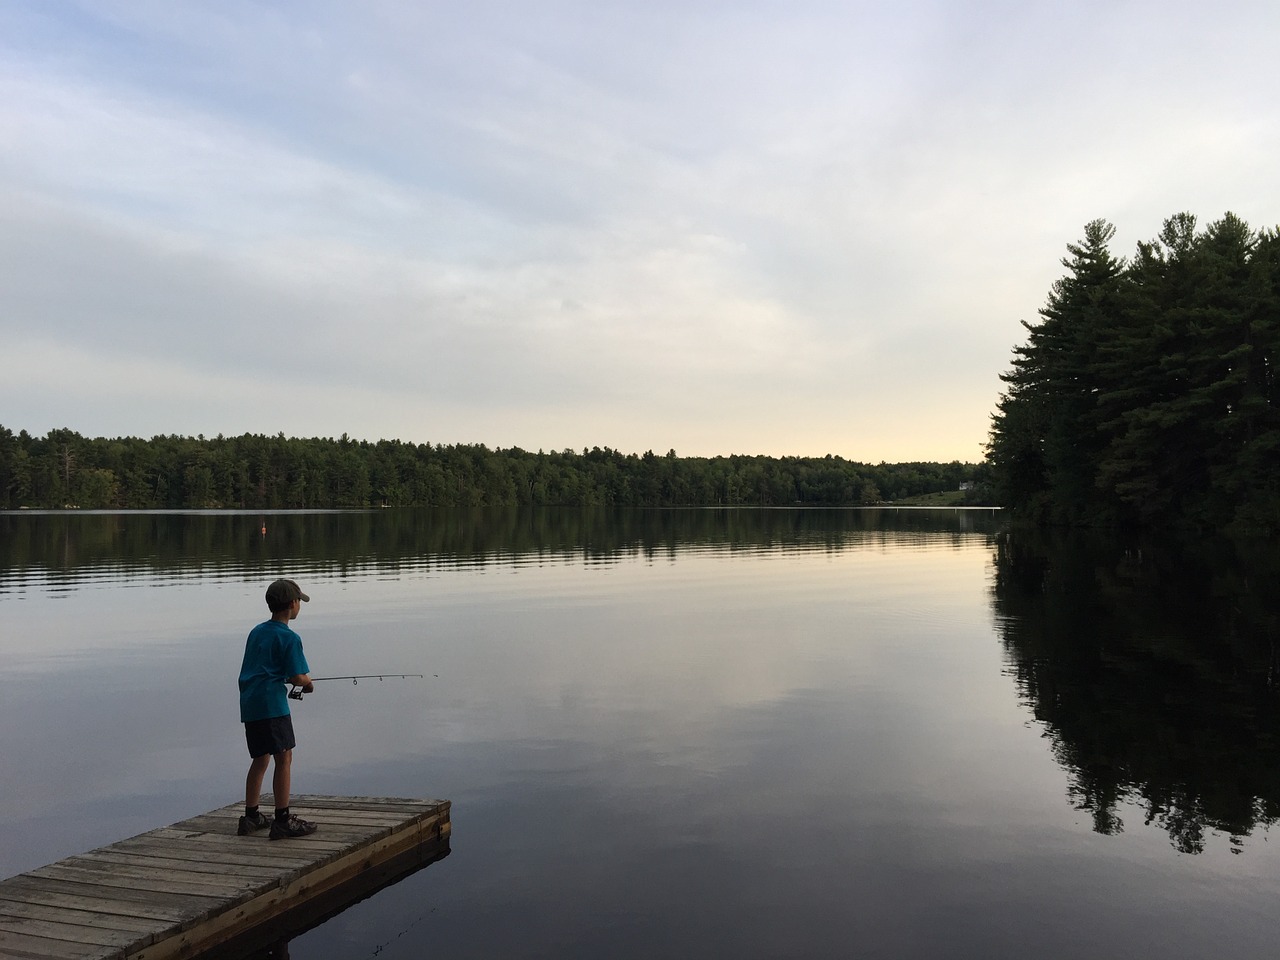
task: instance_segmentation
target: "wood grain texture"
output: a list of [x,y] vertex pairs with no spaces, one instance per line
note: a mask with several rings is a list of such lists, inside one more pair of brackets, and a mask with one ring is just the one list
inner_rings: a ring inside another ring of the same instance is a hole
[[235,834],[242,807],[233,804],[0,881],[0,958],[7,960],[163,960],[194,955],[236,938],[242,939],[287,914],[300,913],[313,901],[330,910],[341,901],[344,886],[365,886],[386,867],[416,857],[423,865],[448,853],[450,801],[416,799],[304,796],[293,799],[292,812],[320,824],[316,834],[271,842],[265,829],[241,838]]

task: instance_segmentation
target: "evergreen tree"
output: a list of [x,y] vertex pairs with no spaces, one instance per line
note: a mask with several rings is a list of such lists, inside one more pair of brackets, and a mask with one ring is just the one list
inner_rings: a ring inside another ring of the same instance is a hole
[[1062,260],[1069,273],[1054,283],[1037,325],[1024,324],[1028,332],[1028,344],[1016,348],[1012,371],[1002,377],[1010,387],[999,403],[987,455],[995,466],[1002,497],[1042,519],[1079,523],[1105,512],[1106,505],[1097,493],[1095,477],[1101,442],[1098,432],[1098,350],[1117,311],[1124,264],[1111,255],[1108,245],[1116,230],[1110,223],[1100,219],[1086,224],[1082,243],[1067,245],[1071,256]]
[[1002,502],[1035,519],[1073,523],[1120,522],[1173,522],[1203,527],[1231,523],[1280,528],[1280,425],[1277,406],[1276,359],[1280,342],[1280,240],[1275,232],[1256,233],[1231,212],[1197,233],[1195,216],[1183,212],[1166,220],[1156,240],[1141,243],[1128,265],[1114,259],[1105,247],[1115,231],[1103,220],[1086,225],[1084,243],[1069,246],[1068,275],[1054,284],[1038,325],[1028,325],[1028,342],[1018,348],[993,420],[988,456],[993,488]]

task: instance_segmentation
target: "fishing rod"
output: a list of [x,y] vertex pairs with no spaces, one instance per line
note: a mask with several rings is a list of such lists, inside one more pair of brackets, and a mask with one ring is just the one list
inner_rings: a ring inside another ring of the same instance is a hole
[[[359,679],[377,679],[381,681],[387,678],[423,678],[424,674],[393,674],[365,675],[353,675],[329,677],[310,678],[311,683],[326,681],[351,680],[353,685],[358,685]],[[288,694],[288,699],[303,700],[303,690],[295,684]]]

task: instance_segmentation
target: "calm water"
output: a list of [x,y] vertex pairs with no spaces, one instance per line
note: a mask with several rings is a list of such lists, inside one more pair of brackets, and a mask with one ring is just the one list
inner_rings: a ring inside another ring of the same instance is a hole
[[454,801],[452,855],[291,941],[296,958],[562,956],[998,958],[1275,956],[1280,856],[1267,831],[1280,812],[1280,677],[1277,654],[1280,566],[1274,550],[1009,532],[995,513],[946,511],[380,512],[354,514],[0,515],[0,876],[18,872],[239,799],[246,765],[235,684],[246,631],[267,615],[261,592],[275,575],[295,576],[313,598],[296,624],[316,675],[421,671],[425,679],[325,684],[295,708],[295,792],[443,797]]

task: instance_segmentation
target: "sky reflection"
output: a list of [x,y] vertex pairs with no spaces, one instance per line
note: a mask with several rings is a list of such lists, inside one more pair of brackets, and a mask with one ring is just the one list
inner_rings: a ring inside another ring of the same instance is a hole
[[[521,559],[458,562],[464,551],[376,550],[393,532],[364,531],[364,566],[327,567],[323,557],[300,558],[311,600],[297,623],[315,674],[423,672],[420,679],[325,684],[293,709],[299,737],[294,788],[303,793],[444,797],[453,801],[452,855],[294,940],[293,958],[605,954],[622,957],[682,953],[710,956],[1063,957],[1160,953],[1165,956],[1266,955],[1274,931],[1266,909],[1280,891],[1272,848],[1257,837],[1236,857],[1220,842],[1191,858],[1172,848],[1165,832],[1122,803],[1126,832],[1106,837],[1067,799],[1069,777],[1013,675],[1002,635],[1011,613],[992,609],[998,562],[994,530],[959,531],[942,517],[933,531],[833,528],[755,538],[618,539],[606,550],[536,552],[498,542],[473,553]],[[175,560],[161,589],[118,589],[107,580],[63,595],[31,588],[0,594],[6,676],[19,678],[0,701],[0,864],[6,875],[236,800],[246,764],[234,688],[245,633],[265,614],[258,560],[227,576],[183,578]]]

